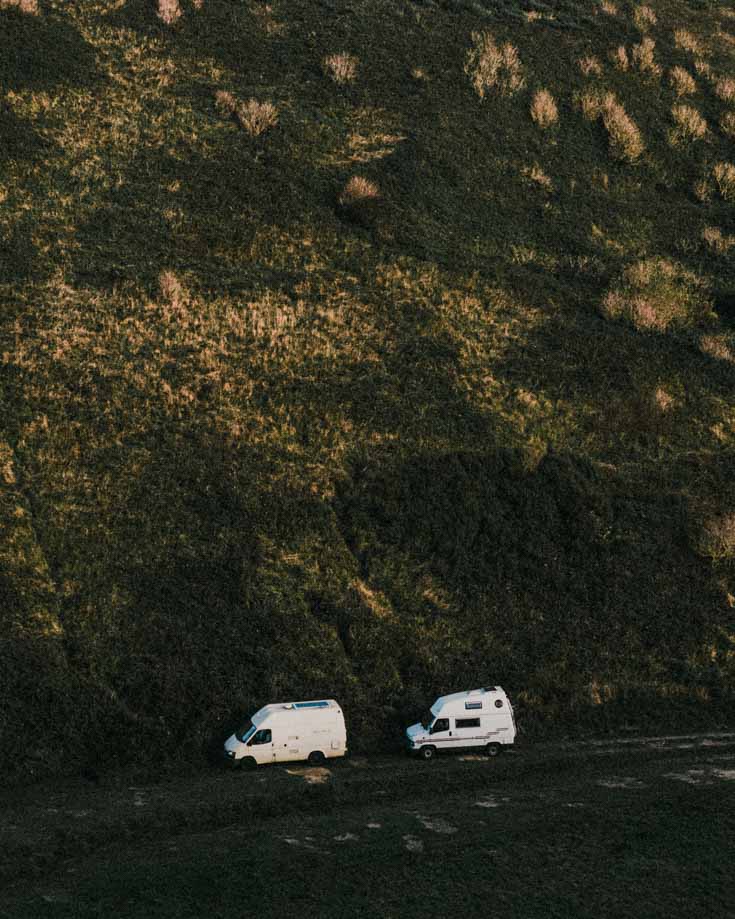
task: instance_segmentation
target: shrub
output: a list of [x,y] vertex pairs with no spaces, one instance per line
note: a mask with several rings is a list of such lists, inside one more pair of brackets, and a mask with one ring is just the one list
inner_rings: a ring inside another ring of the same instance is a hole
[[359,60],[356,56],[346,52],[341,52],[327,55],[322,62],[322,67],[325,74],[333,79],[337,84],[342,85],[354,82],[356,77]]
[[716,561],[733,557],[735,553],[735,513],[726,513],[724,514],[716,514],[705,520],[702,524],[697,543],[697,549],[699,553]]
[[612,93],[608,93],[604,98],[601,112],[603,124],[608,134],[611,153],[614,158],[631,163],[637,161],[645,148],[638,128]]
[[536,124],[544,130],[556,123],[558,119],[558,111],[556,103],[552,94],[547,89],[542,89],[535,93],[531,106],[531,117]]
[[693,141],[705,137],[707,130],[707,124],[705,120],[696,109],[685,104],[676,104],[671,108],[671,113],[676,126],[670,133],[669,137],[671,145],[676,145],[682,141]]
[[633,46],[632,51],[632,55],[633,63],[641,73],[657,77],[661,75],[661,68],[655,61],[654,55],[655,47],[655,42],[649,38],[644,38],[641,43]]
[[696,92],[696,82],[686,69],[680,66],[674,66],[669,73],[669,80],[676,95],[679,98]]
[[226,91],[218,90],[215,94],[215,107],[220,114],[225,117],[234,115],[238,109],[237,101],[231,93]]
[[473,45],[467,52],[464,70],[470,78],[479,97],[483,99],[488,90],[497,89],[503,95],[511,95],[523,88],[525,84],[522,65],[516,47],[507,43],[498,48],[491,33],[486,31],[472,33]]
[[735,98],[735,79],[728,77],[718,79],[715,85],[715,93],[723,102],[732,102]]
[[616,68],[621,71],[627,71],[630,65],[627,51],[625,47],[621,45],[616,49],[610,53],[610,59]]
[[702,58],[696,58],[694,62],[694,68],[697,75],[712,79],[712,69],[710,64]]
[[653,9],[647,5],[640,5],[634,9],[633,20],[635,25],[640,31],[644,31],[657,23],[657,18]]
[[612,16],[616,16],[618,13],[618,8],[616,4],[610,0],[601,0],[600,5],[600,10],[606,14]]
[[159,19],[167,25],[172,25],[178,21],[182,15],[182,11],[178,0],[157,0],[157,14]]
[[700,43],[696,36],[684,29],[678,29],[674,31],[674,41],[677,48],[700,57],[706,54],[707,52]]
[[695,324],[711,313],[711,305],[707,295],[707,288],[702,280],[682,266],[662,258],[653,258],[636,262],[624,270],[616,287],[606,293],[602,303],[602,314],[611,319],[625,318],[640,330],[664,331],[670,327],[683,327]]
[[361,176],[352,176],[348,181],[339,196],[338,202],[343,216],[352,222],[365,226],[370,225],[381,197],[379,188],[377,184]]
[[597,75],[601,75],[602,71],[602,65],[598,58],[593,55],[589,55],[577,61],[580,70],[584,76]]
[[702,238],[708,249],[718,255],[725,255],[735,244],[735,237],[731,236],[725,236],[719,228],[708,226],[702,230]]
[[719,162],[713,168],[712,173],[721,196],[725,200],[729,202],[735,202],[735,165],[725,162]]
[[17,9],[21,12],[33,15],[39,14],[38,0],[0,0],[0,10],[13,8]]
[[723,133],[731,139],[735,140],[735,111],[725,112],[720,121],[720,126]]
[[709,357],[731,363],[735,363],[735,354],[731,348],[728,339],[723,335],[704,335],[700,340],[700,350]]
[[259,102],[252,98],[237,108],[237,118],[242,127],[253,137],[259,136],[276,125],[278,121],[277,107],[269,102]]

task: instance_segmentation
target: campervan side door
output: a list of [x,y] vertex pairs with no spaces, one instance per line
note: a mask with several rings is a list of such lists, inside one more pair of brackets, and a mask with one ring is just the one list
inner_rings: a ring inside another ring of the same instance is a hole
[[248,750],[246,755],[252,756],[258,764],[266,764],[274,761],[276,756],[276,749],[273,736],[273,731],[271,727],[259,727],[253,736],[248,742]]

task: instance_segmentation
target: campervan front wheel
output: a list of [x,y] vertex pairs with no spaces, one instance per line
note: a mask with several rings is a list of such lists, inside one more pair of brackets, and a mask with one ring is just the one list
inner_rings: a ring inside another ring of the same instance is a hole
[[486,748],[486,752],[489,757],[495,757],[499,756],[502,752],[502,748],[501,744],[497,743],[489,743]]
[[420,754],[421,758],[425,760],[429,760],[433,758],[436,752],[434,747],[430,746],[424,746],[420,748]]
[[257,767],[257,763],[256,759],[250,756],[246,756],[240,761],[242,769],[253,770]]
[[325,756],[323,752],[319,751],[313,751],[308,755],[308,760],[309,764],[313,766],[317,766],[323,764],[325,760]]

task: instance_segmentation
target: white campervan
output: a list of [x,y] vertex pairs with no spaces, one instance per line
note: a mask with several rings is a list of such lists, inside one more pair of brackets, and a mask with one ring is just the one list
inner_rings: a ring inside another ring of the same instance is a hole
[[409,751],[430,760],[438,751],[474,748],[482,748],[492,757],[502,752],[503,747],[514,743],[516,732],[515,720],[511,703],[501,687],[496,686],[449,694],[438,699],[420,722],[407,728],[406,735]]
[[307,760],[314,766],[329,758],[344,756],[347,750],[345,721],[341,708],[335,700],[316,700],[270,704],[260,709],[234,734],[225,742],[224,751],[226,759],[236,764],[252,766],[274,762]]

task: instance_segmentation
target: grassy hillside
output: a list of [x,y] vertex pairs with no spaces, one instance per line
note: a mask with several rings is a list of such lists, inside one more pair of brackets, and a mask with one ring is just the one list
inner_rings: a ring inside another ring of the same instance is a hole
[[634,723],[648,716],[716,723],[732,705],[735,673],[735,4],[658,0],[649,3],[500,0],[485,3],[311,0],[0,0],[0,483],[0,763],[3,775],[30,776],[118,760],[196,757],[232,716],[273,699],[336,694],[348,711],[355,745],[389,741],[414,709],[443,690],[501,681],[518,702],[526,729]]

